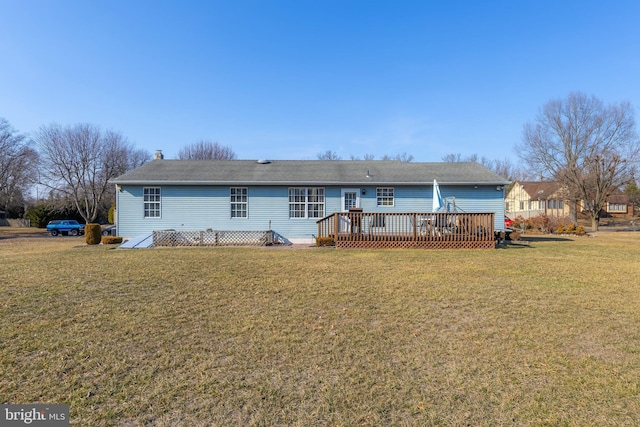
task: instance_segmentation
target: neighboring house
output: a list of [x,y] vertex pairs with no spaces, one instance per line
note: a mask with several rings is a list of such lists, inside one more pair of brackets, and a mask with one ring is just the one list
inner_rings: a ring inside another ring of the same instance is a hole
[[[529,218],[544,214],[548,216],[563,217],[570,215],[571,203],[568,199],[560,183],[553,181],[532,182],[528,181],[517,181],[505,197],[505,214],[513,218],[518,217]],[[620,191],[617,191],[607,199],[600,216],[625,217],[633,217],[635,213],[633,204],[627,195]],[[577,211],[582,212],[582,203],[578,203]]]
[[629,197],[621,191],[618,191],[607,198],[607,201],[603,207],[601,214],[601,217],[613,217],[630,218],[635,216],[634,204]]
[[544,214],[548,216],[561,217],[569,216],[571,206],[564,193],[562,187],[558,182],[548,181],[539,182],[527,181],[516,181],[505,198],[505,211],[507,215],[513,218],[518,217],[529,218]]
[[504,229],[504,186],[510,182],[478,163],[424,163],[389,161],[302,161],[286,160],[264,161],[242,160],[201,161],[193,160],[165,160],[156,152],[156,159],[113,180],[116,185],[117,221],[117,234],[126,238],[136,237],[158,230],[213,230],[236,231],[271,230],[285,242],[296,243],[311,243],[318,230],[317,221],[330,214],[360,207],[365,212],[387,213],[428,212],[432,210],[433,181],[437,179],[443,199],[462,212],[495,212],[495,230]]

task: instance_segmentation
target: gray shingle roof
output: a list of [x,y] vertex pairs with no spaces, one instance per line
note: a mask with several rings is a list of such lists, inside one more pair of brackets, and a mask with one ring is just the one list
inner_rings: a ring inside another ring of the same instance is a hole
[[532,198],[538,197],[547,198],[555,194],[560,191],[562,187],[560,183],[556,181],[518,181],[517,184],[521,185],[523,190]]
[[227,160],[211,161],[189,160],[163,160],[151,161],[132,171],[113,179],[112,183],[140,185],[271,185],[339,185],[396,184],[416,185],[430,183],[435,179],[441,184],[456,185],[481,184],[494,185],[506,185],[509,181],[480,164],[473,162],[453,162],[426,163],[390,161],[331,161],[309,160],[276,160],[265,164],[252,160]]

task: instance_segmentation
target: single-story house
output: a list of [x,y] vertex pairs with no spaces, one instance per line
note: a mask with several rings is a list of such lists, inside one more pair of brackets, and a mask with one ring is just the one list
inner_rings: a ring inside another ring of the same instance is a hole
[[255,160],[166,160],[157,152],[154,160],[112,180],[116,186],[117,234],[128,239],[160,230],[271,230],[286,243],[312,243],[318,229],[318,221],[333,213],[360,207],[363,212],[390,213],[415,212],[431,212],[435,179],[446,205],[461,212],[495,212],[495,230],[504,229],[504,186],[510,182],[476,162],[444,163],[429,163],[386,161]]
[[[505,214],[513,218],[517,217],[528,218],[544,215],[560,218],[570,216],[573,203],[575,212],[583,212],[582,202],[572,202],[568,198],[566,189],[557,181],[516,181],[505,198]],[[635,215],[634,205],[628,196],[618,189],[609,196],[600,214],[601,217],[631,217]]]
[[630,197],[622,191],[618,190],[608,197],[606,202],[600,214],[600,217],[607,218],[607,217],[624,218],[630,218],[635,217],[636,213],[634,204]]
[[571,201],[567,200],[566,193],[560,183],[553,181],[516,181],[508,193],[505,198],[505,211],[507,215],[513,218],[517,217],[528,218],[544,215],[558,217],[570,216]]

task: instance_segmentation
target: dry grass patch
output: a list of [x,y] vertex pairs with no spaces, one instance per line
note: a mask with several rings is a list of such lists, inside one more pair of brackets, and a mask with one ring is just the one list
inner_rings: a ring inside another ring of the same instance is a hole
[[351,250],[179,249],[139,250],[87,249],[60,238],[37,244],[26,239],[17,247],[0,238],[0,314],[4,325],[0,333],[0,402],[70,403],[72,425],[190,425],[631,425],[640,418],[640,284],[637,279],[638,234],[612,233],[595,238],[537,242],[527,247],[489,251]]

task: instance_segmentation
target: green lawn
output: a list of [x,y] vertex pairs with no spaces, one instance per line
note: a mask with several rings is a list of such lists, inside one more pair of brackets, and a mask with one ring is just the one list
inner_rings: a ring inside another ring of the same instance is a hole
[[531,246],[491,250],[369,250],[234,248],[123,250],[85,246],[82,238],[11,239],[0,236],[0,403],[69,403],[72,425],[83,426],[350,425],[447,426],[544,425],[601,426],[640,425],[640,233],[600,233],[597,237],[532,241]]

